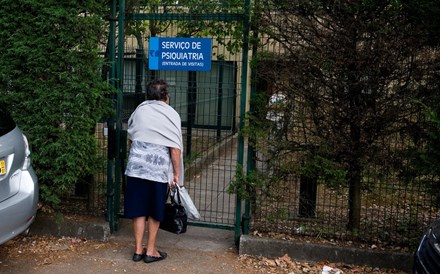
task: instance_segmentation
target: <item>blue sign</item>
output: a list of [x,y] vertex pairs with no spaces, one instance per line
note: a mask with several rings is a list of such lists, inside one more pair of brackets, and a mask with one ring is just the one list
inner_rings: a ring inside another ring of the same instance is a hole
[[165,38],[151,37],[149,41],[149,70],[175,70],[198,71],[209,71],[211,67],[212,38]]

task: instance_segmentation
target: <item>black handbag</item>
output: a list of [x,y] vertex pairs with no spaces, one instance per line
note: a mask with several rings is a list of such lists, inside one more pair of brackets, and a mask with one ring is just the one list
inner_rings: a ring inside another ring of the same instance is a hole
[[[177,234],[185,233],[187,229],[187,214],[185,209],[181,202],[180,196],[179,192],[175,190],[168,190],[168,194],[170,198],[171,203],[166,203],[165,206],[164,219],[160,224],[160,228],[169,232]],[[174,195],[177,195],[177,199],[173,198]],[[178,203],[175,202],[176,199]]]

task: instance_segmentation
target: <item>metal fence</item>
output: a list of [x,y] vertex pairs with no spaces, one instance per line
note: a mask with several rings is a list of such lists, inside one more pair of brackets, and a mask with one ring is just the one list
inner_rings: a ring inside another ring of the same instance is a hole
[[[194,225],[210,226],[228,229],[236,229],[236,195],[228,193],[227,188],[235,173],[235,168],[239,159],[237,153],[244,145],[237,134],[244,112],[243,104],[247,86],[247,53],[242,51],[243,36],[231,37],[223,31],[205,33],[209,29],[221,30],[218,26],[243,25],[247,17],[245,1],[237,5],[195,3],[183,1],[169,3],[165,1],[160,3],[139,3],[135,6],[126,6],[123,16],[119,11],[117,48],[118,54],[117,60],[120,73],[118,88],[116,127],[116,137],[120,138],[114,161],[109,155],[108,176],[116,176],[114,180],[108,177],[107,190],[107,211],[110,218],[111,228],[117,229],[113,209],[121,216],[123,212],[123,197],[125,185],[123,173],[129,147],[126,137],[127,121],[136,106],[145,99],[145,86],[151,79],[162,79],[168,82],[171,94],[170,105],[181,115],[183,135],[185,160],[185,185],[201,215],[201,219],[193,222]],[[149,42],[152,37],[159,38],[189,37],[210,38],[212,43],[211,67],[209,71],[165,70],[150,70],[148,64],[150,58]],[[121,173],[121,185],[117,179]],[[123,30],[127,34],[122,36]]]
[[[301,98],[296,98],[297,104],[283,117],[290,122],[278,126],[278,130],[268,128],[267,140],[259,141],[253,146],[253,153],[248,160],[252,162],[257,179],[267,182],[262,186],[257,186],[249,201],[251,206],[250,231],[281,233],[309,237],[358,241],[381,245],[414,246],[430,222],[440,215],[440,210],[435,205],[436,194],[420,179],[409,180],[398,176],[399,172],[386,165],[386,172],[381,164],[365,163],[362,176],[361,221],[360,230],[355,233],[347,231],[349,188],[342,186],[332,186],[325,182],[310,180],[301,176],[299,164],[305,152],[314,143],[309,139],[303,141],[304,146],[297,150],[275,150],[271,145],[278,138],[286,138],[281,128],[297,135],[298,139],[304,138],[304,128],[301,123],[307,110],[301,109]],[[131,36],[125,39],[124,50],[124,64],[121,123],[123,137],[128,117],[137,105],[144,100],[145,83],[151,79],[165,79],[171,86],[171,104],[182,117],[185,149],[186,186],[202,216],[199,224],[232,229],[237,222],[237,196],[227,192],[228,185],[235,180],[237,163],[242,164],[245,152],[241,146],[239,133],[243,110],[247,78],[245,67],[249,64],[242,53],[231,53],[226,46],[214,45],[212,70],[208,72],[164,71],[148,71],[148,45],[140,45],[139,41],[148,41],[148,35],[140,38]],[[171,5],[138,8],[137,12],[127,16],[133,22],[147,22],[150,27],[160,21],[167,26],[167,31],[155,33],[154,37],[178,37],[193,21],[224,22],[244,19],[237,13],[244,12],[242,7],[223,8],[219,6],[210,7],[213,12],[208,15],[205,10],[197,16],[195,11]],[[92,186],[88,192],[88,211],[100,214],[108,211],[108,177],[114,174],[112,163],[107,161],[111,135],[107,122],[97,124],[96,133],[102,156],[101,170],[94,176]],[[400,163],[399,168],[405,168],[408,159],[398,156],[408,143],[397,134],[383,139],[383,152],[393,156]],[[251,110],[254,104],[252,100],[261,93],[273,93],[271,82],[262,83],[256,77],[254,81],[256,92],[251,100]],[[235,38],[218,35],[213,41],[222,41],[221,45],[230,45]],[[128,148],[126,139],[122,139],[123,154],[121,168],[122,174]],[[268,123],[265,111],[259,115],[260,122]],[[284,52],[271,45],[272,49],[258,49],[268,52]],[[124,186],[123,181],[119,188],[123,200]],[[173,7],[181,12],[170,12]]]
[[[408,248],[414,248],[427,228],[440,214],[438,199],[438,191],[432,182],[436,182],[435,178],[422,177],[410,172],[414,167],[408,151],[419,151],[423,148],[420,143],[415,144],[412,138],[402,132],[393,133],[377,141],[380,145],[376,160],[362,162],[361,187],[361,218],[359,230],[353,231],[348,229],[349,215],[349,188],[346,182],[336,184],[317,178],[305,177],[303,171],[303,165],[316,148],[314,143],[315,137],[310,130],[314,126],[309,114],[311,110],[304,104],[302,98],[293,96],[285,99],[288,105],[281,108],[281,112],[273,114],[269,97],[276,89],[275,78],[284,79],[281,70],[273,74],[267,73],[269,67],[276,65],[277,60],[268,58],[260,67],[256,65],[256,88],[255,97],[261,97],[266,105],[257,109],[251,122],[257,126],[253,155],[255,175],[261,182],[257,184],[250,197],[252,208],[250,230],[263,233],[278,233],[298,237],[348,241],[352,241],[385,247],[388,246]],[[407,114],[409,120],[415,123],[424,121],[422,115]],[[278,82],[278,87],[284,83]]]
[[[150,79],[164,79],[170,86],[170,105],[181,115],[183,135],[185,160],[185,186],[201,214],[201,219],[196,223],[219,227],[228,227],[232,229],[235,223],[235,195],[227,194],[227,187],[235,173],[235,168],[237,160],[237,128],[239,121],[239,99],[241,95],[241,80],[239,76],[242,61],[240,55],[230,56],[225,60],[213,60],[210,71],[206,72],[182,71],[148,71],[148,59],[145,53],[140,61],[138,52],[138,59],[125,58],[125,81],[123,97],[123,118],[124,128],[129,117],[138,104],[145,99],[145,83]],[[135,54],[137,44],[135,40],[129,38],[125,45],[126,57],[131,52]],[[171,26],[169,31],[160,37],[175,37],[179,30],[178,26]],[[229,56],[227,50],[223,47],[219,47],[214,51],[213,56]],[[142,78],[141,90],[136,93],[136,79]]]
[[[278,181],[272,179],[270,185],[258,190],[256,194],[251,221],[251,230],[260,232],[283,233],[288,235],[309,236],[316,238],[355,241],[383,246],[415,247],[430,223],[440,216],[440,210],[434,204],[436,194],[433,194],[431,189],[425,187],[423,182],[416,180],[410,183],[391,175],[380,178],[376,177],[374,173],[380,172],[380,166],[369,166],[370,170],[363,175],[363,183],[369,187],[362,192],[361,224],[358,233],[353,233],[347,230],[349,196],[347,187],[333,188],[326,186],[325,182],[318,182],[312,198],[308,197],[304,187],[312,187],[313,182],[305,182],[297,171],[293,170],[287,173]],[[269,170],[261,168],[260,171],[267,173]]]

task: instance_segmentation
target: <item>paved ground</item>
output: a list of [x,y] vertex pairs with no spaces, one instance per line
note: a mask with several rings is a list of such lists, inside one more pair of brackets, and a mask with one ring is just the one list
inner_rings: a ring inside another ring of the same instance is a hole
[[[17,243],[11,243],[0,247],[0,273],[106,273],[249,273],[249,270],[243,269],[238,257],[234,243],[232,231],[216,230],[197,227],[190,227],[184,235],[176,235],[164,231],[160,231],[158,242],[158,247],[168,253],[168,259],[150,264],[130,261],[133,253],[133,247],[130,223],[122,220],[121,230],[111,236],[104,242],[97,240],[91,240],[87,243],[81,238],[68,238],[56,240],[40,240],[37,244],[32,236],[20,243],[22,247],[17,247]],[[46,228],[38,229],[37,233],[50,231]],[[91,233],[97,234],[97,230]]]
[[[11,243],[0,246],[0,273],[150,273],[263,273],[321,273],[324,265],[328,265],[342,269],[342,273],[409,273],[412,259],[410,254],[372,252],[371,250],[360,250],[300,243],[289,243],[268,239],[242,236],[239,252],[234,243],[234,231],[189,226],[187,233],[180,235],[169,233],[161,230],[158,239],[158,247],[170,256],[165,260],[150,264],[132,262],[133,245],[130,221],[122,219],[120,230],[113,234],[109,233],[108,224],[100,219],[86,219],[82,220],[65,218],[63,222],[57,224],[53,219],[40,216],[32,226],[32,233],[40,237],[19,238]],[[369,268],[352,266],[348,264],[362,265],[369,264],[374,266]],[[259,260],[248,259],[244,254],[252,255],[259,258]],[[55,235],[55,238],[45,239],[43,235]],[[343,262],[336,265],[329,262]],[[387,270],[396,267],[401,270]],[[389,266],[381,269],[385,263]],[[266,258],[276,258],[271,260]]]

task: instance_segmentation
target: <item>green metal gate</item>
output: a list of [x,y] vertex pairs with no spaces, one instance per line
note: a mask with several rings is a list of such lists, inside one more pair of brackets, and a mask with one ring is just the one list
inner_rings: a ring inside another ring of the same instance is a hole
[[[157,1],[153,4],[137,1],[111,0],[110,33],[110,60],[113,65],[110,74],[111,83],[117,88],[116,105],[116,116],[108,121],[109,133],[108,181],[107,216],[112,231],[118,230],[125,185],[124,172],[127,150],[126,128],[128,118],[137,105],[144,100],[146,82],[152,79],[164,79],[169,83],[171,94],[170,103],[181,116],[183,133],[185,160],[185,185],[201,215],[201,219],[191,224],[196,225],[235,230],[237,242],[241,231],[241,199],[227,192],[228,185],[234,177],[237,165],[244,165],[244,140],[238,133],[243,124],[248,87],[248,64],[249,0],[230,6],[224,1]],[[207,72],[191,71],[149,71],[148,66],[148,42],[150,37],[203,37],[212,38],[213,44],[211,70]]]

